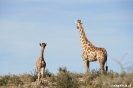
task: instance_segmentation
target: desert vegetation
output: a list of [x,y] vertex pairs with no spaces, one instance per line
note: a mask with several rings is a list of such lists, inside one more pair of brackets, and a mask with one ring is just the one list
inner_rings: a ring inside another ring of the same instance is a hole
[[82,73],[77,73],[68,71],[66,67],[59,67],[58,69],[58,73],[56,75],[52,73],[47,70],[45,70],[45,74],[44,77],[46,78],[43,78],[41,83],[39,84],[37,84],[37,74],[36,70],[31,71],[31,73],[29,74],[25,73],[20,75],[7,74],[9,75],[0,76],[0,88],[118,88],[119,85],[119,88],[129,88],[133,87],[133,72],[128,73],[123,71],[122,73],[118,73],[111,70],[106,73],[102,74],[100,74],[100,70],[95,69],[91,70],[89,76]]

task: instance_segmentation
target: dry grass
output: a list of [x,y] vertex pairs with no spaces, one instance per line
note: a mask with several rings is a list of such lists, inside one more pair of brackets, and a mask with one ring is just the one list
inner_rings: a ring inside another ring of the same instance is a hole
[[[94,70],[94,69],[91,71],[89,76],[85,76],[85,74],[81,73],[76,73],[68,71],[66,67],[60,67],[58,70],[60,71],[55,75],[51,73],[47,70],[45,72],[45,78],[41,80],[43,80],[42,84],[38,85],[36,81],[37,77],[36,71],[31,72],[31,74],[25,74],[27,73],[20,75],[11,75],[11,74],[3,76],[0,76],[0,88],[45,88],[43,87],[48,88],[112,88],[111,85],[120,85],[122,84],[127,85],[131,85],[133,88],[133,72],[131,73],[125,73],[127,72],[120,73],[114,72],[111,70],[108,72],[104,74],[100,74],[100,70]],[[125,87],[119,87],[122,88],[127,88]]]

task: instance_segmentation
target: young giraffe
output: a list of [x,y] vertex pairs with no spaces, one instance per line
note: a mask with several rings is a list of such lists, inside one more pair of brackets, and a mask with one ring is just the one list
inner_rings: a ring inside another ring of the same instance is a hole
[[[84,29],[82,25],[83,23],[82,24],[81,20],[78,20],[75,22],[77,26],[77,29],[79,29],[80,37],[80,41],[83,51],[82,56],[85,68],[85,73],[88,74],[89,72],[89,62],[98,61],[100,65],[101,71],[102,74],[104,70],[105,61],[106,63],[107,59],[107,53],[105,49],[104,48],[96,47],[87,39]],[[107,65],[106,67],[106,71],[108,69]]]
[[44,50],[46,46],[46,43],[41,43],[43,44],[40,43],[41,48],[41,52],[40,56],[37,61],[36,64],[36,66],[38,74],[38,81],[40,81],[41,76],[43,79],[44,72],[46,65],[45,61],[44,60]]

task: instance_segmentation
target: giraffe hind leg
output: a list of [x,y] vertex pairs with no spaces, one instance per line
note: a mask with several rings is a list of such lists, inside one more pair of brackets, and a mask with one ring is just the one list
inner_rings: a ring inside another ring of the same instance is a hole
[[100,64],[101,71],[102,75],[105,71],[104,67],[105,63],[103,60]]

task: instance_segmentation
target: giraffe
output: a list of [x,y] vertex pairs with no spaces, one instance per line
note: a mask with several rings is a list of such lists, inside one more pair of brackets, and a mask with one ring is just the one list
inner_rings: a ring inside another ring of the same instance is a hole
[[44,50],[47,44],[45,43],[40,43],[41,48],[41,52],[40,56],[37,61],[36,64],[37,71],[38,75],[38,81],[40,81],[41,76],[43,79],[44,74],[44,71],[46,66],[46,62],[44,60]]
[[[103,48],[94,46],[87,38],[83,27],[82,24],[84,24],[80,21],[82,20],[78,20],[75,22],[77,26],[77,29],[79,29],[80,37],[80,41],[83,51],[82,56],[85,68],[85,73],[88,74],[89,74],[89,63],[94,61],[98,61],[100,65],[101,71],[102,74],[104,70],[105,61],[106,63],[107,64],[106,60],[107,62],[107,53],[105,49]],[[106,70],[107,72],[108,68],[106,65]]]

